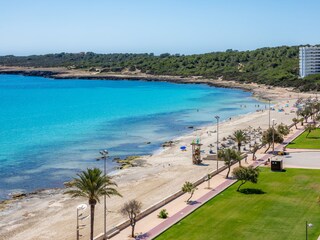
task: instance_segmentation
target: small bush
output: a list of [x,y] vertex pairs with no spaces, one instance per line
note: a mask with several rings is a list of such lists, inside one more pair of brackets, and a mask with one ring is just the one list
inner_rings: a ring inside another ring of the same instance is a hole
[[159,213],[158,217],[164,219],[166,219],[168,217],[168,213],[166,209],[162,209]]

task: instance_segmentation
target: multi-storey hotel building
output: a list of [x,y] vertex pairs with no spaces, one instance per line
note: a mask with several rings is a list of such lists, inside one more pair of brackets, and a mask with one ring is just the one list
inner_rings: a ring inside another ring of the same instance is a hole
[[306,47],[308,46],[304,47],[300,47],[299,50],[299,57],[300,77],[302,78],[312,74],[320,73],[320,47],[312,46]]

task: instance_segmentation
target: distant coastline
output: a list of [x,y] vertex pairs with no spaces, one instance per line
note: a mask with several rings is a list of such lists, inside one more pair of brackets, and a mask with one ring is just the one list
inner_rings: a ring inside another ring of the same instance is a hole
[[204,78],[200,76],[184,77],[180,76],[158,75],[154,75],[142,73],[120,73],[104,72],[100,73],[77,69],[69,69],[61,67],[49,68],[18,67],[12,67],[0,66],[0,74],[14,74],[28,76],[36,76],[50,78],[59,80],[60,79],[79,79],[102,80],[118,80],[151,81],[156,81],[169,82],[179,84],[205,84],[209,86],[227,88],[241,89],[243,90],[252,92],[253,96],[261,100],[273,99],[270,95],[270,91],[266,91],[262,89],[282,89],[291,92],[296,92],[291,88],[274,87],[261,84],[252,83],[250,84],[237,82],[230,80],[214,79]]
[[17,74],[27,76],[38,76],[51,78],[56,79],[81,79],[104,80],[133,80],[156,81],[160,81],[177,83],[188,84],[205,84],[213,86],[231,88],[240,88],[244,90],[251,90],[248,84],[242,84],[236,83],[232,81],[224,81],[216,79],[209,79],[196,76],[192,77],[173,76],[163,75],[155,75],[140,73],[133,74],[121,73],[106,72],[100,73],[91,72],[84,70],[61,68],[41,68],[19,67],[0,67],[0,74]]

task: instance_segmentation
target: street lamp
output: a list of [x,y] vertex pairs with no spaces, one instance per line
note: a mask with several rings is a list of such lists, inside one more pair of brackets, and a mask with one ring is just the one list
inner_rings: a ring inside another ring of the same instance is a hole
[[314,227],[313,226],[313,224],[312,223],[308,223],[308,221],[306,221],[306,226],[305,224],[306,230],[306,240],[308,240],[308,228]]
[[275,132],[274,125],[275,119],[272,119],[272,139],[273,143],[272,150],[273,148],[272,152],[274,156],[274,147],[275,139],[273,138],[275,138],[274,134],[275,136]]
[[269,102],[269,129],[270,127],[270,121],[271,117],[270,119],[271,115],[271,111],[270,113],[271,110],[270,107],[271,109],[270,104],[270,99],[268,100]]
[[87,206],[86,204],[81,204],[77,206],[77,221],[76,232],[77,240],[79,240],[81,236],[80,233],[80,229],[82,229],[87,225],[83,224],[80,225],[79,222],[80,221],[87,219],[89,216],[90,215],[84,216],[83,215],[84,213],[83,212],[79,214],[79,211],[83,211],[86,210]]
[[216,149],[216,153],[217,157],[216,155],[217,161],[217,172],[218,170],[218,157],[219,143],[219,120],[220,118],[217,114],[215,117],[217,121],[217,136]]
[[[103,159],[104,161],[104,178],[106,175],[106,161],[108,157],[108,152],[107,150],[103,150],[99,152],[101,155],[101,157],[96,160],[98,160]],[[106,203],[106,195],[104,195],[104,239],[107,239],[106,234],[106,210],[107,212]]]

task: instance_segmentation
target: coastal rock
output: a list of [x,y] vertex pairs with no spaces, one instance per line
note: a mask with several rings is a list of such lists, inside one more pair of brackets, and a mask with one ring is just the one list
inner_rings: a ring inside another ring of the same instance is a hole
[[28,195],[25,193],[14,193],[12,194],[11,195],[12,199],[20,199],[25,197]]
[[118,169],[124,169],[132,167],[136,167],[143,166],[145,164],[145,160],[140,159],[139,160],[140,156],[129,156],[124,159],[120,159],[116,161],[119,165]]
[[73,186],[74,180],[70,180],[72,181],[65,182],[62,184],[66,187],[64,188],[71,188]]
[[173,141],[167,141],[163,143],[162,146],[163,147],[171,147],[173,145]]

